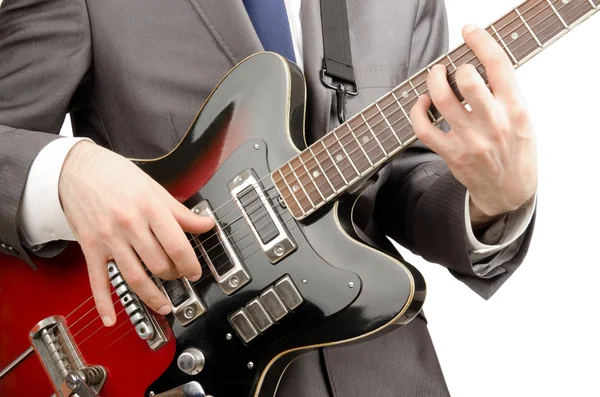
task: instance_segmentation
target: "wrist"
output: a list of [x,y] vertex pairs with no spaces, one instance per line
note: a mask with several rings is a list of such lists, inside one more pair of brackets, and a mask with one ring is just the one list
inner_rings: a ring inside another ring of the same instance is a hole
[[485,211],[480,208],[474,201],[471,195],[469,199],[469,209],[471,220],[471,224],[474,231],[482,230],[500,218],[514,212],[518,211],[532,202],[535,198],[535,194],[520,205],[513,206],[509,208],[497,210]]
[[62,199],[69,190],[69,185],[74,175],[84,167],[85,160],[89,158],[92,152],[96,149],[96,145],[92,142],[88,141],[80,141],[73,146],[69,151],[65,159],[60,173],[58,187],[59,198],[62,206]]

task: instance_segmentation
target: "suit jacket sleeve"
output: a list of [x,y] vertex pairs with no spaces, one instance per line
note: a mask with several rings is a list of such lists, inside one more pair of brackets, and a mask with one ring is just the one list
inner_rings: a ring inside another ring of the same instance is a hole
[[91,58],[91,40],[86,6],[84,0],[5,0],[0,7],[0,180],[3,186],[0,190],[0,252],[18,256],[30,262],[18,231],[17,217],[29,169],[37,154],[50,142],[57,139],[66,114],[78,106],[78,99],[88,87]]
[[[494,263],[497,267],[486,275],[476,271],[478,263],[473,263],[467,244],[467,234],[465,222],[465,201],[466,189],[454,177],[443,160],[418,141],[412,147],[396,158],[380,173],[378,181],[364,193],[361,199],[371,209],[366,212],[373,215],[359,227],[373,242],[380,243],[388,236],[428,261],[438,263],[448,268],[453,275],[486,299],[492,296],[519,266],[527,252],[533,228],[533,220],[524,234],[512,244],[485,261]],[[409,65],[409,76],[414,74],[448,51],[447,19],[443,0],[421,0],[413,34]]]

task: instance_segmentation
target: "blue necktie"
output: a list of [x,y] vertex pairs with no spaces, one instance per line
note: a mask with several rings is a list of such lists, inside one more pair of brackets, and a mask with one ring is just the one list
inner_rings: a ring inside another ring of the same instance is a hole
[[294,48],[290,30],[289,22],[285,6],[284,0],[243,0],[245,7],[260,40],[265,50],[275,52],[294,62],[295,62]]

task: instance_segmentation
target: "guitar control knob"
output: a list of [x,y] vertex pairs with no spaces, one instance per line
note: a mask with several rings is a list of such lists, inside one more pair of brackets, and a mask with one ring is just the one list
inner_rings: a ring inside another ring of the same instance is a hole
[[202,351],[198,349],[194,348],[188,348],[178,356],[177,363],[179,369],[183,372],[189,375],[196,375],[200,373],[203,369],[205,364],[205,357]]

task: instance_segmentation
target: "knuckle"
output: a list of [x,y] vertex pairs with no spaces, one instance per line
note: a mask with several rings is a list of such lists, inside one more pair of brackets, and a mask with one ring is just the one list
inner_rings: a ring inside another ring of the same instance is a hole
[[172,272],[171,270],[172,270],[171,266],[167,263],[163,261],[156,261],[151,265],[151,269],[152,273],[164,279],[169,276]]
[[94,232],[89,228],[85,228],[85,229],[79,232],[78,235],[78,240],[81,245],[87,248],[91,248],[92,249],[97,247],[98,246],[98,242],[96,238],[96,233]]
[[172,258],[176,260],[178,260],[182,259],[185,254],[186,250],[185,244],[179,241],[175,240],[171,241],[166,244],[166,251],[168,255]]
[[97,232],[100,237],[103,241],[107,241],[111,239],[113,234],[113,228],[112,224],[108,221],[107,220],[103,220],[98,223],[97,228]]
[[457,83],[460,88],[462,92],[471,92],[475,91],[478,87],[479,82],[478,79],[479,76],[474,66],[470,64],[468,64],[460,67],[457,72]]
[[472,145],[472,153],[475,157],[479,159],[483,159],[488,158],[491,152],[491,145],[486,142],[482,141],[477,142]]
[[132,228],[134,221],[131,211],[120,207],[116,207],[112,209],[113,216],[117,224],[122,227],[128,229]]
[[127,282],[130,287],[135,290],[136,289],[142,286],[146,280],[147,276],[143,273],[140,271],[136,270],[134,271],[130,271],[125,275],[124,275]]
[[107,285],[107,281],[102,278],[90,273],[89,278],[90,285],[92,289],[93,290],[103,288]]
[[434,99],[435,105],[438,109],[443,109],[447,108],[452,105],[453,99],[453,94],[450,92],[443,92],[445,93],[438,94],[436,98]]

